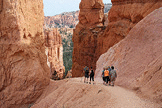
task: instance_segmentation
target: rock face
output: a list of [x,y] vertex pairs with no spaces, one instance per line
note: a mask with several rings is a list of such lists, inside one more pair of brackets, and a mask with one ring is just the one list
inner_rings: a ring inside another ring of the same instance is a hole
[[154,10],[160,8],[162,5],[162,4],[161,0],[111,0],[113,5],[110,11],[109,10],[108,19],[109,23],[105,31],[104,29],[104,33],[99,34],[97,41],[97,45],[96,54],[97,59],[98,59],[100,55],[104,53],[111,47],[117,43],[121,40],[125,38],[129,32],[137,23]]
[[[79,11],[74,11],[72,12],[66,12],[53,16],[45,16],[45,24],[47,28],[75,28],[76,24],[77,25],[79,21],[78,15],[79,17]],[[112,4],[103,4],[105,5],[104,12],[107,13],[110,9],[112,6]]]
[[73,73],[73,77],[80,76],[84,66],[86,65],[88,66],[92,66],[95,68],[96,61],[97,61],[101,54],[105,53],[108,49],[126,37],[130,30],[141,20],[151,12],[156,9],[162,6],[162,4],[161,0],[112,0],[112,7],[109,12],[108,15],[108,20],[105,25],[107,25],[107,27],[102,27],[103,24],[105,19],[103,18],[102,7],[102,0],[95,1],[87,0],[83,0],[81,1],[79,18],[79,23],[74,31],[73,38],[74,45],[73,58],[73,66],[72,70],[74,70]]
[[45,25],[50,28],[53,27],[58,28],[63,27],[74,28],[77,24],[79,20],[78,19],[79,11],[75,11],[73,12],[65,12],[61,14],[53,16],[45,16]]
[[[47,63],[50,68],[51,74],[51,78],[54,79],[62,79],[65,71],[65,68],[63,64],[63,49],[61,36],[58,31],[57,29],[52,29],[54,30],[45,30],[44,32],[45,36],[46,50],[47,59]],[[57,74],[55,73],[56,71],[57,73]],[[57,75],[54,75],[55,74]]]
[[13,108],[28,107],[28,105],[32,103],[40,96],[44,89],[49,83],[50,80],[49,75],[50,70],[47,65],[47,58],[45,54],[44,40],[43,31],[44,16],[43,9],[43,1],[39,0],[28,1],[26,0],[16,1],[0,0],[0,108]]
[[104,15],[104,5],[102,1],[103,0],[81,0],[80,7],[79,19],[79,23],[77,24],[76,28],[73,32],[73,40],[74,44],[73,53],[73,60],[72,73],[73,77],[80,76],[82,75],[83,67],[86,65],[95,67],[95,61],[94,57],[95,55],[95,51],[97,44],[96,39],[97,41],[97,34],[103,29]]
[[162,48],[162,29],[161,31],[162,25],[162,8],[161,8],[157,10],[156,10],[147,16],[134,27],[127,36],[127,37],[120,42],[109,49],[106,53],[101,56],[97,62],[96,77],[100,77],[101,71],[104,66],[107,66],[114,65],[117,70],[118,77],[116,81],[117,84],[121,86],[136,90],[146,96],[158,102],[161,102],[162,96],[162,65],[162,56],[161,52]]

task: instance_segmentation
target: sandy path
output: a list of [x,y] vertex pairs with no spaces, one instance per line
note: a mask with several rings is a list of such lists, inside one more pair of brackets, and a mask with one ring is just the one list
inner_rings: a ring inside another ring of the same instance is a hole
[[[141,99],[133,92],[126,89],[122,88],[118,86],[113,86],[115,87],[110,86],[106,86],[102,84],[102,80],[100,79],[96,79],[96,85],[83,83],[83,78],[73,78],[71,79],[67,79],[63,81],[55,81],[57,82],[51,81],[51,83],[43,95],[45,95],[37,102],[36,102],[32,108],[162,108],[159,104],[153,103],[148,100],[142,99]],[[49,92],[50,90],[50,94]]]
[[113,86],[106,86],[102,84],[103,82],[101,78],[96,78],[95,81],[96,85],[101,86],[111,95],[111,98],[107,100],[110,100],[108,101],[107,102],[107,106],[104,107],[107,108],[162,108],[162,106],[159,105],[159,104],[151,102],[151,101],[144,99],[139,98],[135,93],[136,92],[131,91],[121,87],[117,86],[111,87]]

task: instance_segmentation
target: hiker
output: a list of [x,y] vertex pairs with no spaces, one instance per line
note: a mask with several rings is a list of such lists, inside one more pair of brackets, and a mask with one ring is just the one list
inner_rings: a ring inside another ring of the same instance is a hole
[[109,76],[110,72],[109,73],[108,67],[107,67],[104,72],[104,74],[106,85],[108,85],[108,82],[110,86],[110,80]]
[[90,75],[90,80],[89,84],[91,84],[91,78],[92,80],[94,85],[94,71],[91,66]]
[[114,71],[114,66],[111,66],[110,76],[110,80],[113,87],[114,85],[114,83],[117,77],[117,74],[115,69]]
[[[85,74],[84,83],[89,83],[88,82],[89,74],[89,68],[86,66],[84,69]],[[87,82],[86,81],[87,78]]]
[[109,73],[111,70],[111,69],[109,65],[108,67]]
[[104,73],[105,69],[104,67],[101,74],[101,76],[103,80],[103,84],[106,84],[105,81]]

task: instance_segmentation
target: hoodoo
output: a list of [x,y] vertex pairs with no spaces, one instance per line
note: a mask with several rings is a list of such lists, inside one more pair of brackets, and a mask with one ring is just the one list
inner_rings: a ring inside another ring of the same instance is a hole
[[104,4],[103,4],[102,0],[81,0],[80,7],[79,19],[79,23],[77,24],[76,28],[73,33],[73,40],[74,44],[73,53],[73,58],[72,75],[73,77],[77,77],[82,75],[83,68],[85,65],[89,66],[93,65],[91,66],[95,67],[95,56],[97,44],[97,35],[101,32],[104,27],[103,25],[104,21]]
[[61,36],[59,33],[59,31],[57,31],[56,27],[55,29],[49,30],[44,30],[45,38],[46,53],[47,57],[47,63],[50,69],[51,77],[53,79],[62,79],[65,71],[65,68],[63,64],[63,48]]

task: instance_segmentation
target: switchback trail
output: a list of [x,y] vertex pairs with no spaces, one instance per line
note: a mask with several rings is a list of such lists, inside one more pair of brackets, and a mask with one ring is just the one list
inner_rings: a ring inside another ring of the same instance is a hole
[[118,86],[111,87],[113,86],[107,86],[103,85],[101,79],[96,79],[96,84],[91,84],[83,83],[84,78],[70,78],[72,79],[67,79],[59,81],[52,81],[45,91],[35,104],[31,107],[34,108],[161,108],[161,106],[159,104],[151,102],[151,101],[144,99],[139,98],[134,92]]

